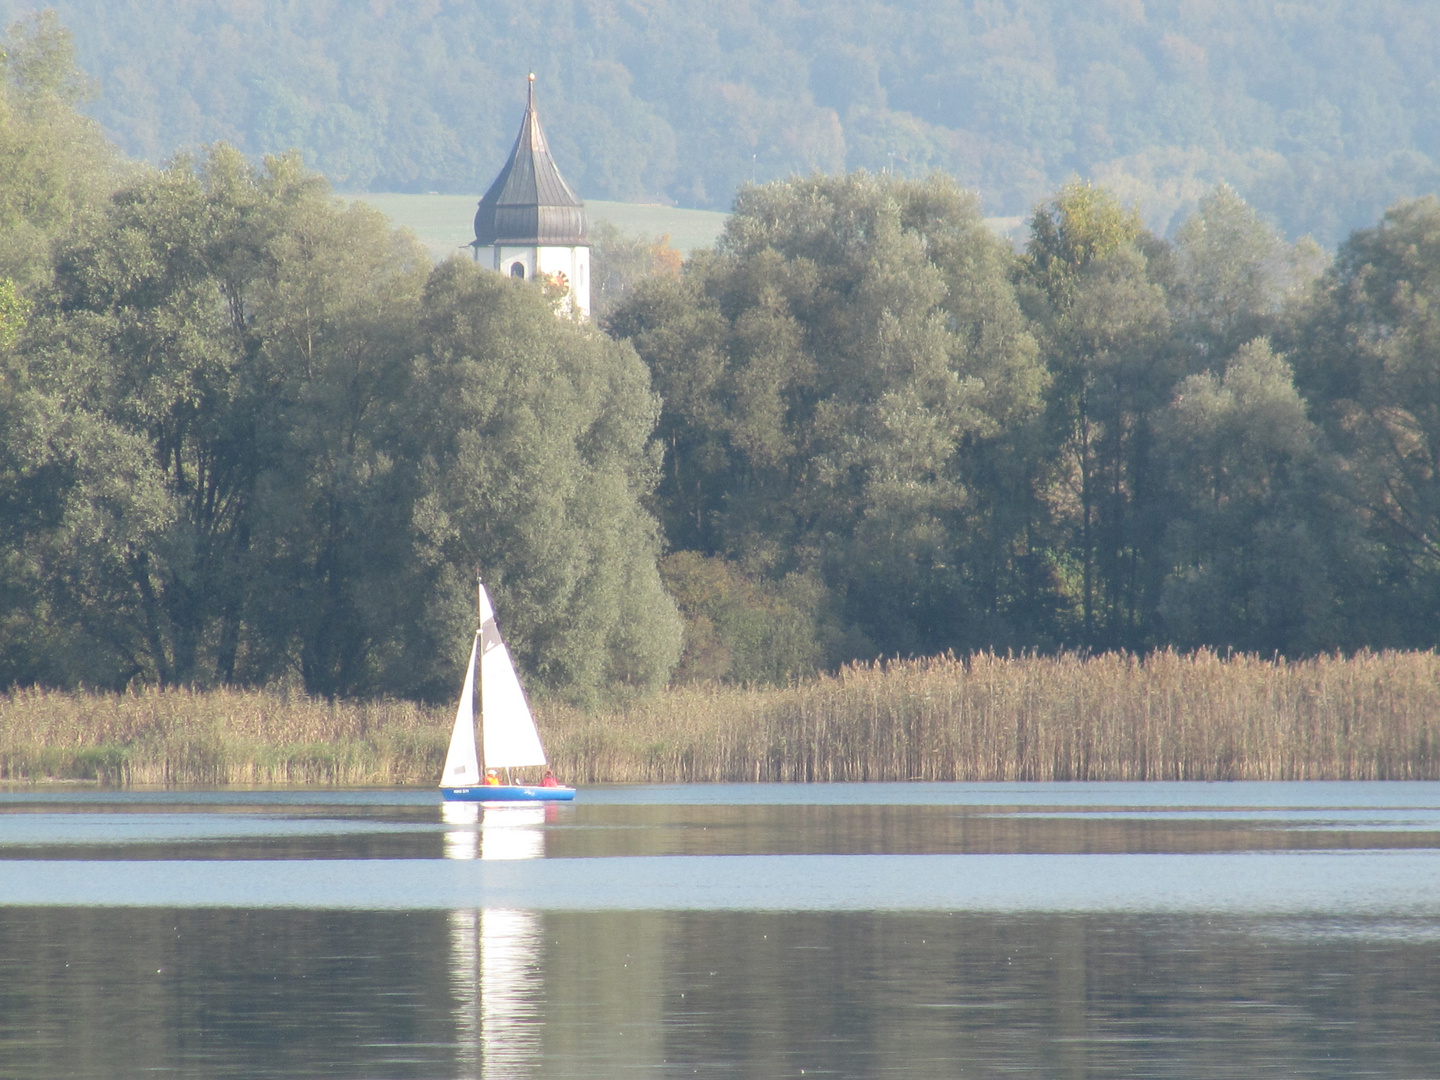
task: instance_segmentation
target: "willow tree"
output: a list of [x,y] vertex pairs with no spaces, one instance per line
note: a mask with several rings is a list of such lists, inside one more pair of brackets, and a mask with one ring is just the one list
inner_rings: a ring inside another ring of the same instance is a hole
[[1360,515],[1343,497],[1338,465],[1295,387],[1290,364],[1262,338],[1248,343],[1227,359],[1223,371],[1193,375],[1182,382],[1158,425],[1167,478],[1165,557],[1170,568],[1159,603],[1160,638],[1179,647],[1205,646],[1297,655],[1364,642],[1346,602],[1369,570],[1369,551],[1362,538]]
[[[253,615],[255,597],[273,595],[274,578],[255,564],[252,542],[260,528],[262,486],[293,463],[310,393],[353,357],[334,345],[337,323],[348,323],[352,339],[378,323],[404,323],[403,296],[382,295],[379,279],[406,278],[413,309],[424,281],[423,256],[396,261],[382,218],[349,230],[329,226],[353,217],[332,204],[324,183],[285,158],[255,170],[235,151],[219,146],[199,162],[184,160],[127,184],[59,245],[52,288],[39,298],[20,357],[26,392],[12,444],[29,456],[39,518],[27,546],[41,566],[50,627],[70,634],[66,665],[72,679],[109,685],[139,678],[171,684],[274,675],[291,645],[259,631]],[[307,264],[329,280],[328,294],[303,287]],[[303,309],[308,352],[287,347]],[[334,299],[346,290],[358,296],[347,305]]]
[[[0,685],[14,678],[61,677],[67,633],[53,622],[42,588],[44,572],[34,537],[52,526],[56,509],[55,490],[65,482],[38,447],[62,422],[43,386],[36,386],[23,355],[24,336],[38,300],[50,284],[55,244],[100,205],[121,181],[123,161],[101,135],[98,125],[78,110],[89,94],[89,81],[75,68],[70,37],[50,12],[15,23],[0,49]],[[50,415],[53,424],[40,424],[37,415]]]
[[692,258],[679,280],[645,282],[610,321],[616,332],[630,338],[650,367],[665,403],[659,430],[669,456],[659,494],[667,533],[673,546],[728,556],[775,581],[795,572],[817,576],[841,601],[850,625],[864,633],[847,648],[920,653],[980,640],[1003,618],[1014,591],[1013,541],[1016,524],[977,499],[971,480],[1006,434],[1034,413],[1044,377],[1009,283],[1010,254],[985,226],[975,199],[942,176],[919,182],[860,174],[773,183],[743,190],[717,251]]
[[89,210],[103,202],[128,170],[125,161],[104,138],[97,123],[79,111],[91,94],[91,81],[75,67],[70,33],[60,25],[54,13],[47,11],[16,22],[0,50],[0,279],[12,279],[25,291],[45,283],[51,268],[51,246]]
[[678,647],[675,609],[658,582],[658,534],[644,507],[659,458],[650,440],[656,409],[644,368],[629,348],[561,317],[543,290],[454,263],[435,270],[421,248],[371,210],[342,203],[294,158],[271,159],[258,169],[225,146],[130,181],[58,245],[52,287],[10,312],[26,329],[7,354],[5,453],[15,464],[4,554],[11,582],[24,582],[27,619],[6,637],[26,644],[7,658],[6,680],[118,686],[137,680],[169,685],[295,681],[317,695],[448,695],[472,615],[474,566],[489,573],[520,658],[541,685],[584,697],[615,683],[650,685],[666,678]]
[[1301,319],[1294,348],[1297,381],[1331,442],[1346,458],[1346,495],[1365,513],[1371,535],[1385,550],[1382,569],[1367,591],[1371,638],[1378,643],[1433,645],[1440,608],[1440,313],[1440,200],[1429,196],[1393,207],[1376,227],[1355,232],[1342,246]]
[[1054,558],[1067,572],[1074,613],[1070,640],[1102,647],[1141,645],[1152,584],[1164,571],[1146,560],[1156,545],[1146,541],[1141,507],[1160,478],[1153,467],[1148,413],[1165,402],[1178,373],[1168,351],[1169,316],[1164,288],[1152,275],[1152,257],[1164,249],[1144,232],[1136,212],[1126,209],[1106,190],[1075,181],[1035,211],[1020,277],[1023,297],[1033,321],[1052,381],[1047,394],[1047,447],[1040,459],[1046,465],[1035,480],[1047,494],[1051,517]]
[[[468,641],[475,566],[485,575],[514,653],[541,686],[582,699],[617,686],[646,687],[665,682],[680,650],[680,618],[657,573],[660,530],[645,506],[658,477],[662,452],[652,438],[659,407],[644,366],[629,345],[614,341],[590,325],[557,316],[553,299],[532,283],[516,282],[455,259],[438,266],[425,289],[407,452],[421,464],[414,523],[418,558],[426,573],[427,620],[417,620],[451,661]],[[436,676],[453,680],[453,664]]]

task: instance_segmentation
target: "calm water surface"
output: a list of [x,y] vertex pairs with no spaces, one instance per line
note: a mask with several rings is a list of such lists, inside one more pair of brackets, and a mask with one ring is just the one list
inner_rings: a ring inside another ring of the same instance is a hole
[[1440,1077],[1440,784],[761,785],[587,789],[568,807],[463,809],[447,818],[433,792],[118,792],[50,787],[0,789],[0,1076],[7,1077],[1151,1077]]

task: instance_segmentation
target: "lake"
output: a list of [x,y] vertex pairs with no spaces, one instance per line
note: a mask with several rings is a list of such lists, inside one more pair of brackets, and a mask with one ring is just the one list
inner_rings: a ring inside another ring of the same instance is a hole
[[442,808],[434,791],[114,791],[62,786],[0,788],[0,1077],[218,1077],[494,1078],[549,1077],[1437,1077],[1440,1058],[1440,784],[1426,783],[662,785],[584,789],[570,805]]

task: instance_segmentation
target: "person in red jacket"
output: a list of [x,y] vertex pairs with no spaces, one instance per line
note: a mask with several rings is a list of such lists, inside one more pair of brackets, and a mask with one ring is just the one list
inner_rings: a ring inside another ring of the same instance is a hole
[[541,786],[546,787],[556,787],[560,786],[558,781],[551,769],[546,767],[543,778],[541,782]]

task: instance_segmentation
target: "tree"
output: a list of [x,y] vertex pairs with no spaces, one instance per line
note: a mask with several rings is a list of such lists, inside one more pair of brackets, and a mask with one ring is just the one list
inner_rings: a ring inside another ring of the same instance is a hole
[[609,222],[602,221],[590,228],[592,270],[592,316],[602,325],[639,282],[652,275],[678,276],[683,260],[681,253],[670,246],[670,236],[650,237],[624,233]]
[[660,458],[651,438],[657,405],[633,350],[556,313],[553,294],[454,262],[434,270],[421,248],[369,209],[341,204],[293,158],[272,159],[257,170],[224,146],[134,181],[60,247],[54,286],[36,305],[20,347],[6,358],[6,588],[25,593],[36,616],[8,620],[5,679],[122,687],[133,679],[171,685],[299,679],[311,694],[448,696],[473,617],[473,566],[484,567],[520,659],[542,687],[584,698],[615,684],[650,686],[666,678],[679,650],[679,620],[657,574],[658,531],[644,508]]
[[1034,412],[1043,378],[1008,281],[1009,256],[981,221],[974,199],[942,177],[910,182],[861,173],[769,184],[742,192],[717,253],[692,257],[679,281],[649,281],[611,319],[614,331],[634,341],[666,403],[659,427],[669,455],[659,497],[671,545],[736,558],[747,571],[778,582],[791,573],[813,574],[836,594],[850,626],[868,637],[868,649],[917,653],[947,647],[992,615],[969,590],[970,565],[956,565],[973,515],[981,512],[968,485],[969,473],[1008,428]]
[[1386,567],[1372,588],[1386,614],[1372,632],[1377,642],[1431,646],[1440,605],[1440,314],[1440,201],[1431,196],[1392,207],[1378,226],[1356,232],[1341,248],[1300,321],[1294,350],[1297,378],[1327,436],[1346,459],[1349,495],[1366,513],[1372,534],[1387,550]]
[[[661,537],[644,505],[658,477],[661,449],[651,440],[659,404],[650,390],[648,374],[629,345],[611,340],[593,327],[557,317],[552,302],[539,290],[453,259],[437,268],[425,290],[408,451],[422,464],[421,491],[414,513],[419,560],[428,568],[424,596],[429,615],[417,619],[437,655],[455,654],[471,615],[467,568],[480,565],[504,621],[508,641],[521,664],[552,690],[586,698],[612,687],[649,687],[665,681],[680,652],[680,624],[674,603],[664,591],[656,567]],[[442,675],[453,679],[453,662]]]
[[[306,196],[295,200],[268,245],[268,268],[249,288],[247,321],[260,346],[255,359],[273,374],[272,407],[258,433],[268,452],[255,486],[253,516],[246,539],[244,616],[251,631],[246,667],[238,675],[251,680],[282,672],[295,657],[306,688],[317,694],[417,693],[416,654],[401,647],[411,634],[406,619],[423,616],[412,603],[414,549],[411,518],[417,465],[404,454],[412,362],[430,259],[408,237],[392,230],[384,217],[353,202],[341,210],[331,199]],[[220,676],[230,681],[237,673],[227,651]]]
[[98,205],[119,184],[124,165],[112,146],[105,141],[96,123],[78,111],[92,90],[91,82],[75,67],[70,33],[59,24],[54,12],[44,12],[12,25],[0,59],[0,198],[0,279],[11,279],[25,292],[43,284],[51,268],[51,245],[90,208]]
[[1159,568],[1145,558],[1154,548],[1145,509],[1156,484],[1148,413],[1166,398],[1177,373],[1167,350],[1169,323],[1164,288],[1150,276],[1158,243],[1144,234],[1137,212],[1125,210],[1110,192],[1075,181],[1035,211],[1021,277],[1023,296],[1037,328],[1052,379],[1047,396],[1047,450],[1034,482],[1048,494],[1054,561],[1076,567],[1070,589],[1078,617],[1067,633],[1088,646],[1137,648],[1141,642]]
[[[38,307],[25,359],[29,418],[28,445],[36,476],[51,474],[54,528],[36,539],[46,558],[54,616],[104,647],[77,650],[74,677],[109,685],[138,677],[169,684],[235,678],[238,653],[263,654],[244,634],[251,587],[259,584],[249,563],[258,485],[287,449],[283,427],[297,375],[294,359],[269,348],[280,305],[296,298],[285,280],[294,267],[302,217],[336,213],[321,182],[290,159],[276,159],[256,172],[232,149],[219,147],[198,164],[183,160],[120,191],[87,228],[67,238],[58,255],[55,288]],[[344,260],[321,251],[337,280]],[[315,311],[311,334],[319,334],[327,313]]]
[[1159,430],[1169,471],[1170,510],[1166,538],[1169,573],[1160,602],[1162,640],[1187,648],[1205,645],[1268,653],[1302,654],[1353,643],[1353,628],[1344,625],[1341,602],[1364,558],[1357,517],[1342,499],[1318,430],[1310,421],[1284,358],[1275,354],[1266,340],[1258,338],[1241,348],[1220,373],[1193,375],[1182,383]]
[[32,536],[53,525],[57,504],[55,492],[62,479],[35,456],[36,449],[73,419],[61,415],[51,397],[34,385],[20,349],[34,309],[34,295],[47,284],[52,269],[51,250],[54,242],[103,199],[118,180],[119,160],[92,122],[79,114],[76,107],[88,86],[74,64],[68,35],[49,12],[13,25],[0,56],[0,683],[60,670],[54,659],[65,635],[52,621],[40,589],[42,576]]
[[1244,343],[1276,332],[1283,306],[1324,270],[1324,255],[1308,237],[1292,246],[1228,185],[1220,184],[1201,200],[1196,211],[1177,232],[1174,250],[1175,279],[1169,291],[1176,332],[1194,353],[1193,367],[1206,368],[1222,363]]
[[660,568],[667,588],[677,601],[685,624],[684,651],[673,678],[678,682],[711,681],[782,684],[814,673],[845,652],[844,631],[824,605],[828,597],[823,586],[811,576],[795,573],[776,583],[748,575],[736,564],[719,556],[706,556],[694,551],[681,551],[663,558]]
[[8,352],[13,349],[20,339],[33,306],[27,299],[20,294],[14,281],[10,279],[2,279],[0,283],[0,352]]
[[1084,271],[1094,264],[1134,246],[1144,230],[1138,211],[1124,208],[1110,191],[1078,180],[1072,180],[1061,188],[1050,202],[1037,207],[1032,216],[1026,250],[1029,274],[1044,290],[1051,303],[1061,307],[1072,307]]

